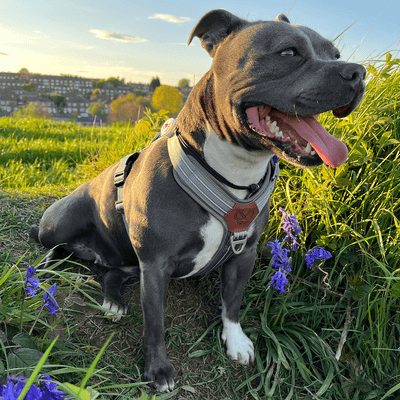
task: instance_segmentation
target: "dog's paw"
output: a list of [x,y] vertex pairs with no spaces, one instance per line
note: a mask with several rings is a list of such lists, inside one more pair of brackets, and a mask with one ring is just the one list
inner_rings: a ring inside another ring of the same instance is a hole
[[153,364],[149,367],[145,366],[145,371],[142,378],[142,382],[151,382],[149,385],[159,392],[172,392],[174,389],[175,370],[167,358],[165,361],[158,360]]
[[254,353],[254,347],[253,343],[243,332],[241,327],[239,323],[235,323],[228,320],[224,320],[224,326],[221,337],[227,348],[227,354],[229,358],[238,362],[243,365],[249,365],[250,363],[254,363],[255,356]]
[[110,317],[111,321],[113,322],[117,322],[121,320],[121,318],[127,314],[127,306],[122,307],[114,303],[105,297],[103,301],[102,307],[108,310],[109,310],[109,312],[105,312],[105,316]]

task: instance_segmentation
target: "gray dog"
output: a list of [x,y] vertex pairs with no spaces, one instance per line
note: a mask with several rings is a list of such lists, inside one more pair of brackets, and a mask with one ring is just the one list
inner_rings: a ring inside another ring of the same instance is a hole
[[226,344],[228,356],[244,365],[254,362],[254,347],[239,325],[239,312],[243,291],[252,271],[256,256],[256,246],[269,218],[269,197],[279,172],[274,155],[298,167],[318,166],[324,162],[333,167],[341,165],[347,159],[347,147],[330,135],[316,120],[318,114],[331,110],[338,119],[349,115],[360,102],[365,90],[365,69],[360,65],[341,61],[339,51],[332,43],[307,27],[291,25],[287,17],[281,14],[275,21],[248,22],[223,10],[214,10],[203,16],[191,33],[189,43],[197,36],[203,47],[213,59],[212,67],[194,88],[178,118],[176,127],[164,126],[165,135],[154,141],[140,153],[109,167],[96,178],[82,185],[71,194],[52,205],[44,214],[39,227],[33,226],[30,233],[44,246],[50,248],[60,244],[47,257],[47,264],[56,258],[61,247],[82,259],[91,260],[108,269],[104,279],[105,308],[117,318],[127,313],[126,306],[120,293],[122,284],[131,276],[137,276],[141,285],[141,302],[144,318],[144,340],[145,362],[143,380],[151,381],[158,391],[171,391],[174,387],[175,369],[168,359],[164,341],[163,302],[169,279],[200,275],[216,267],[220,267],[223,329],[222,338]]

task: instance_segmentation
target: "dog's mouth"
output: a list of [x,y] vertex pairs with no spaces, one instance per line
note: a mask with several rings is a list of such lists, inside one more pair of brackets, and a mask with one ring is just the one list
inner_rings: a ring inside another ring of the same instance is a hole
[[[348,151],[345,144],[328,133],[317,120],[318,115],[307,115],[303,116],[287,114],[268,105],[257,105],[246,108],[246,112],[249,128],[253,131],[262,136],[261,140],[264,146],[270,149],[280,157],[291,163],[301,166],[314,166],[322,164],[322,161],[332,167],[337,167],[343,164],[347,160]],[[339,118],[348,115],[351,110],[351,105],[347,105],[333,110],[334,115]]]

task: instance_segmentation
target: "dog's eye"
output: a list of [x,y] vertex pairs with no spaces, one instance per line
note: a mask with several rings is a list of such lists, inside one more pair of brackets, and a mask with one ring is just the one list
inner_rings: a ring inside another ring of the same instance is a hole
[[280,51],[280,55],[285,57],[287,56],[292,57],[298,55],[297,51],[295,50],[297,49],[290,48],[285,50],[281,52]]

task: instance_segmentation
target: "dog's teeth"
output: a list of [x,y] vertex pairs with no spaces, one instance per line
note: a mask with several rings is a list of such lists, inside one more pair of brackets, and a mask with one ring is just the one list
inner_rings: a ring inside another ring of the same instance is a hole
[[315,155],[316,153],[313,149],[310,153],[311,155]]
[[307,153],[311,153],[312,149],[311,145],[309,144],[311,143],[307,143],[307,147],[306,145],[305,150]]

